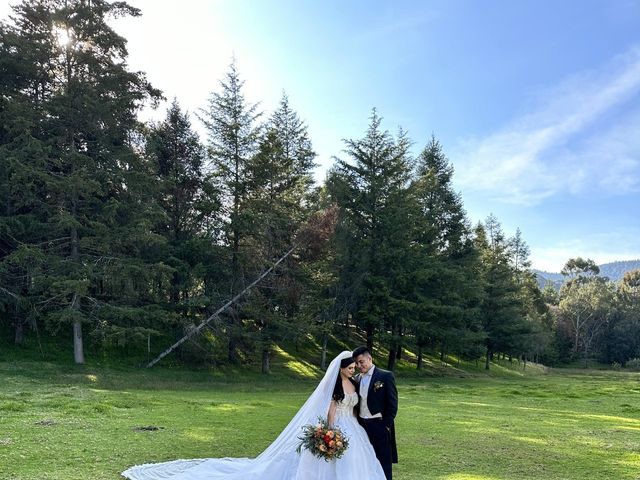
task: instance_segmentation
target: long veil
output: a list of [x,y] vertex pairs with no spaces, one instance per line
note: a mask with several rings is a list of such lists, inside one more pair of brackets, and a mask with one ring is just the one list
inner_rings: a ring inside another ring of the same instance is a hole
[[177,460],[170,462],[135,466],[122,473],[123,477],[133,480],[214,480],[295,479],[301,456],[295,452],[303,426],[317,421],[318,416],[326,416],[339,370],[341,360],[351,356],[351,351],[344,351],[331,361],[324,376],[314,391],[280,434],[260,455],[253,459],[244,458],[197,459],[189,460]]

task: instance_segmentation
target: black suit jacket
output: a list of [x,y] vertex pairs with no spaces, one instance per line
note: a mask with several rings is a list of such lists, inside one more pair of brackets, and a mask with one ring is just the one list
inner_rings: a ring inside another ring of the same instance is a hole
[[[374,371],[369,384],[367,396],[367,406],[372,415],[379,413],[382,415],[382,419],[390,434],[390,442],[392,450],[392,458],[394,463],[397,463],[397,453],[394,421],[397,413],[398,405],[398,395],[395,383],[395,378],[392,372],[375,367]],[[361,381],[362,375],[358,377],[358,383]],[[360,391],[358,387],[358,393],[360,396]],[[360,398],[361,403],[364,400]]]

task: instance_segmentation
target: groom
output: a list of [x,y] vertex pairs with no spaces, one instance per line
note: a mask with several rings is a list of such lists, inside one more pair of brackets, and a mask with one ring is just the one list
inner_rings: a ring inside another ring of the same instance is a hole
[[359,391],[360,403],[358,420],[365,430],[388,480],[392,480],[392,463],[398,463],[394,425],[394,419],[397,413],[398,401],[397,391],[393,373],[377,368],[373,363],[371,353],[367,347],[361,346],[353,350],[353,356],[360,371],[359,380]]

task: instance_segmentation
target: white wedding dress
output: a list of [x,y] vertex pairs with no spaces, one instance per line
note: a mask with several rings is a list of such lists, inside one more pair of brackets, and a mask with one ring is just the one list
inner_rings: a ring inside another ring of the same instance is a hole
[[358,393],[346,394],[344,400],[337,405],[335,423],[345,434],[349,441],[349,447],[340,459],[329,461],[317,458],[304,449],[300,454],[296,452],[303,426],[317,422],[318,417],[326,417],[342,359],[351,356],[351,352],[345,351],[336,357],[329,366],[325,375],[318,386],[283,431],[269,447],[254,459],[244,458],[231,458],[178,460],[167,462],[134,466],[121,474],[126,478],[132,480],[336,480],[385,480],[385,476],[364,430],[358,423],[353,410],[358,401]]

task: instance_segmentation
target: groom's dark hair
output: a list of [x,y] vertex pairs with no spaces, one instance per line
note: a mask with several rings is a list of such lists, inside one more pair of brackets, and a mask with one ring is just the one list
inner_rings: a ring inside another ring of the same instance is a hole
[[357,348],[353,351],[352,355],[354,359],[361,355],[366,354],[367,354],[372,357],[372,355],[370,349],[366,346],[361,346]]

